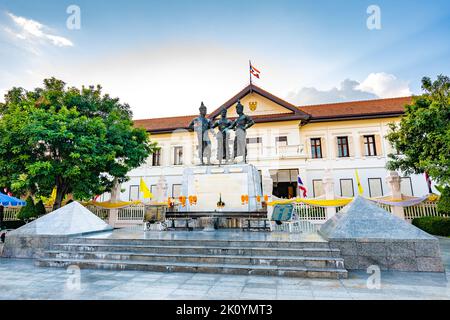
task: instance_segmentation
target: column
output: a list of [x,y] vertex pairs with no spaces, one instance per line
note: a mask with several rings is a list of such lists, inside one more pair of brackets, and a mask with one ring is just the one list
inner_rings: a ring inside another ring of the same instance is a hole
[[[401,187],[401,178],[398,173],[399,172],[393,171],[389,171],[389,172],[386,178],[386,181],[391,191],[391,199],[394,200],[402,200]],[[404,208],[402,207],[392,206],[392,213],[396,216],[400,218],[405,219],[404,212]]]
[[[330,169],[326,169],[322,180],[323,186],[325,193],[325,199],[328,200],[333,200],[335,199],[334,186],[334,180],[333,175]],[[333,217],[336,213],[336,208],[334,207],[326,207],[327,220]]]

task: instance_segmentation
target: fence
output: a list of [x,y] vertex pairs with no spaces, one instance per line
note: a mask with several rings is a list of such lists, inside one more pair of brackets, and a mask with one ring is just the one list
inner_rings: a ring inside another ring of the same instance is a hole
[[405,207],[404,209],[405,219],[407,220],[411,220],[415,218],[417,218],[429,216],[444,216],[438,212],[436,202],[426,201],[427,202],[422,202],[421,204],[409,207]]
[[4,216],[3,221],[15,221],[19,220],[17,217],[17,215],[20,209],[20,206],[19,208],[15,207],[8,207],[4,208]]
[[145,206],[143,205],[134,205],[127,207],[119,209],[118,210],[118,221],[127,222],[143,222],[145,213]]
[[296,203],[294,206],[294,213],[298,216],[299,220],[314,221],[320,222],[324,222],[327,220],[326,209],[325,207],[321,207],[308,205],[303,203]]
[[[309,221],[315,223],[321,223],[325,222],[328,218],[327,217],[326,208],[324,207],[313,206],[301,203],[299,203],[294,205],[294,212],[296,213],[300,220],[304,220]],[[408,207],[404,207],[404,214],[406,220],[410,221],[416,218],[431,216],[443,216],[437,210],[437,202],[427,201],[417,205]],[[380,207],[387,211],[392,213],[392,206],[385,204],[379,203],[375,203]],[[340,211],[344,206],[335,207],[336,213]]]
[[107,221],[109,216],[109,210],[104,208],[97,207],[92,205],[87,205],[86,208],[103,220]]

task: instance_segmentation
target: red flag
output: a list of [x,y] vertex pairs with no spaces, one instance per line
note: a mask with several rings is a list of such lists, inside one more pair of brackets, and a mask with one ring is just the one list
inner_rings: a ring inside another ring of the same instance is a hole
[[259,79],[260,78],[259,73],[260,75],[260,71],[257,69],[251,64],[250,65],[250,72],[251,74]]

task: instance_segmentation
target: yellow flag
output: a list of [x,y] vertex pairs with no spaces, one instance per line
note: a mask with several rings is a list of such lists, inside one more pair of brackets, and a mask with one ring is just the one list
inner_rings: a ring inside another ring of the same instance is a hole
[[141,176],[140,183],[140,189],[143,194],[143,198],[145,199],[146,198],[150,199],[153,198],[153,194],[152,194],[147,186],[144,181],[142,177]]
[[53,202],[56,200],[57,190],[57,189],[58,188],[54,187],[51,194],[50,199],[51,202]]
[[355,173],[356,179],[358,190],[359,195],[363,195],[363,191],[364,193],[359,177],[358,172],[355,168]]

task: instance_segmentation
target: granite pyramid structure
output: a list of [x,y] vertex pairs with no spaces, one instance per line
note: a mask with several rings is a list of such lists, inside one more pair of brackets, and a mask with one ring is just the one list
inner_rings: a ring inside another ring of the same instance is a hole
[[420,239],[426,239],[431,240],[436,238],[416,227],[410,223],[394,215],[382,208],[378,206],[373,202],[362,197],[358,196],[333,217],[323,224],[319,232],[325,239]]
[[112,227],[106,223],[78,202],[74,201],[66,205],[11,232],[9,235],[74,235],[102,231],[112,230]]
[[365,270],[370,266],[377,266],[382,270],[413,271],[444,272],[444,268],[439,245],[439,239],[423,231],[406,221],[377,206],[374,202],[358,196],[333,217],[323,224],[319,232],[329,243],[330,247],[340,249],[341,255],[344,259],[345,268],[351,270]]
[[7,234],[3,252],[3,257],[10,257],[27,258],[38,257],[46,250],[51,249],[54,244],[67,241],[70,237],[79,236],[96,232],[110,231],[114,229],[78,202],[73,202],[63,207],[45,215]]

